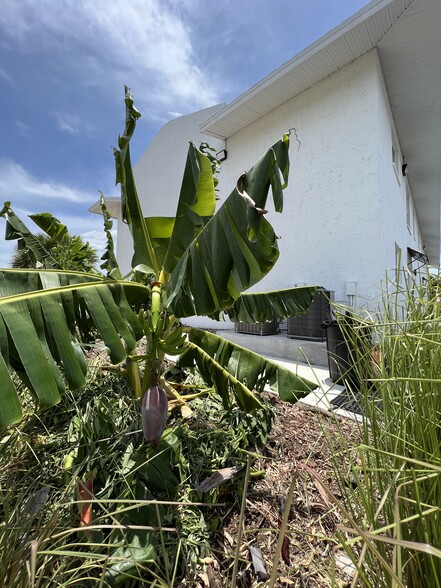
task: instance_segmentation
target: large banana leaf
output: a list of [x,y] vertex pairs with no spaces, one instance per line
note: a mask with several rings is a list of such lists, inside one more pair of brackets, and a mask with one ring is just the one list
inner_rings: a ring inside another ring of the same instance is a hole
[[64,376],[72,389],[79,388],[85,384],[86,364],[83,351],[80,344],[82,335],[86,333],[92,324],[107,347],[112,361],[116,364],[126,358],[127,351],[133,349],[143,333],[136,316],[126,299],[125,290],[133,290],[141,300],[148,296],[148,288],[136,283],[111,281],[95,275],[73,272],[26,270],[1,270],[0,275],[0,382],[0,428],[20,421],[22,414],[21,406],[11,369],[35,393],[40,407],[45,408],[57,404],[64,389]]
[[55,241],[59,243],[62,242],[64,237],[68,235],[68,231],[67,227],[63,224],[55,217],[50,213],[43,213],[33,214],[29,217],[47,234]]
[[274,265],[279,254],[275,232],[264,216],[269,190],[271,186],[276,211],[281,211],[283,206],[282,189],[286,187],[289,167],[288,151],[289,145],[289,135],[284,135],[247,173],[240,177],[237,186],[217,212],[187,248],[173,271],[167,284],[167,305],[177,316],[184,317],[195,315],[211,315],[231,308],[240,294],[262,279]]
[[114,149],[116,173],[116,183],[121,185],[121,209],[123,221],[127,222],[133,239],[134,254],[132,258],[132,268],[142,265],[147,266],[158,279],[160,270],[155,256],[153,247],[144,217],[141,208],[138,196],[131,162],[129,144],[134,132],[137,120],[141,115],[134,106],[132,96],[129,89],[125,86],[126,121],[124,133],[119,137],[118,144],[120,149]]
[[[144,219],[147,231],[151,240],[158,267],[164,268],[168,272],[172,271],[188,246],[199,233],[215,212],[216,199],[211,164],[208,157],[190,143],[187,155],[187,159],[176,213],[176,217],[148,217]],[[135,194],[131,193],[132,199]]]
[[[310,305],[318,288],[311,286],[306,287],[297,287],[273,291],[269,291],[256,293],[243,293],[235,300],[233,306],[226,311],[233,322],[241,322],[250,324],[261,322],[271,321],[274,316],[281,318],[295,317],[306,312]],[[216,315],[212,318],[218,318]]]
[[[134,252],[131,267],[148,266],[158,279],[162,266],[170,273],[188,246],[214,213],[216,200],[212,170],[211,160],[190,142],[176,215],[172,226],[169,219],[163,219],[163,225],[158,218],[148,220],[144,218],[138,196],[131,163],[129,143],[131,139],[140,114],[134,106],[130,91],[126,87],[126,124],[124,133],[119,139],[120,150],[114,149],[116,168],[116,181],[121,184],[122,206],[122,217],[128,224],[133,238]],[[157,240],[161,239],[160,248]],[[151,235],[152,228],[155,236]]]
[[188,151],[186,164],[173,229],[164,263],[164,268],[169,274],[173,270],[185,251],[215,212],[216,200],[212,169],[210,159],[190,143]]
[[[189,146],[182,184],[175,217],[148,217],[144,219],[147,231],[151,240],[158,267],[164,268],[166,272],[171,272],[187,248],[214,214],[216,200],[211,160],[190,142]],[[132,191],[131,198],[136,197]]]
[[163,267],[166,255],[169,248],[171,238],[173,231],[175,221],[175,217],[147,217],[145,220],[152,243],[157,261],[159,266]]
[[230,391],[232,391],[240,407],[244,410],[249,410],[260,405],[260,401],[253,391],[261,392],[268,383],[274,391],[278,393],[281,399],[293,403],[305,396],[318,386],[273,362],[245,348],[226,340],[216,334],[193,328],[189,332],[189,348],[179,359],[180,365],[189,367],[196,365],[208,383],[214,386],[221,396],[226,407],[230,406]]

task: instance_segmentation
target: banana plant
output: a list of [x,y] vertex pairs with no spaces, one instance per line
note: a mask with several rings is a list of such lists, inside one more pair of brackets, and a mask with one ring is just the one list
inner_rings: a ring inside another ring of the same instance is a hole
[[[269,383],[284,400],[294,402],[316,386],[270,361],[213,333],[182,326],[182,319],[192,316],[206,316],[219,320],[225,315],[234,321],[253,323],[305,313],[317,291],[315,286],[256,293],[246,292],[271,270],[279,255],[276,234],[265,216],[270,187],[276,212],[283,212],[283,190],[287,185],[289,169],[289,132],[262,156],[250,170],[239,177],[233,190],[216,211],[216,161],[205,145],[199,149],[190,143],[175,217],[144,217],[137,191],[130,158],[130,143],[140,114],[135,107],[130,90],[125,88],[126,123],[114,152],[117,184],[121,186],[122,217],[129,227],[133,240],[132,273],[124,279],[115,256],[111,232],[112,222],[101,197],[107,244],[100,275],[55,269],[50,255],[6,202],[0,213],[6,220],[6,239],[20,239],[40,263],[39,270],[0,269],[0,427],[18,423],[22,417],[20,381],[35,394],[39,408],[48,408],[58,402],[66,381],[71,389],[84,386],[87,368],[83,345],[94,336],[103,342],[113,363],[126,361],[125,372],[137,397],[142,399],[143,428],[146,439],[154,446],[158,442],[165,424],[168,405],[182,405],[189,399],[179,394],[163,377],[162,366],[166,355],[175,356],[180,365],[198,367],[208,385],[220,394],[226,407],[235,402],[246,411],[261,405],[258,394]],[[63,225],[48,213],[30,216],[40,228],[55,239],[64,233]],[[145,346],[137,345],[144,336]]]

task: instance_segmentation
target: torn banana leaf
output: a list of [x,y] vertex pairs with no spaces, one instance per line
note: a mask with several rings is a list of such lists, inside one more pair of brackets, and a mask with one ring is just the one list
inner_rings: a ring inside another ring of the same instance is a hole
[[190,328],[189,333],[189,348],[179,359],[179,365],[189,367],[196,365],[207,383],[214,386],[216,390],[222,398],[225,407],[230,407],[232,395],[242,410],[248,410],[262,406],[258,394],[268,385],[279,395],[282,400],[294,403],[315,389],[317,385],[297,375],[276,363],[219,336],[196,328]]

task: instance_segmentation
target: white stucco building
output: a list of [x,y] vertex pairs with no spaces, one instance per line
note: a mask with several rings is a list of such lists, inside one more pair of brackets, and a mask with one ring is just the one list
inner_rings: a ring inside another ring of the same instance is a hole
[[[302,284],[318,284],[335,293],[335,300],[363,306],[379,293],[379,286],[387,268],[395,268],[398,252],[404,265],[420,255],[426,255],[432,265],[439,265],[440,249],[441,105],[441,0],[374,0],[359,12],[286,63],[231,103],[212,107],[171,121],[162,128],[135,166],[138,190],[146,216],[174,215],[189,140],[210,142],[218,151],[225,149],[229,157],[221,165],[220,198],[226,197],[235,185],[238,176],[289,129],[295,127],[301,148],[293,137],[291,143],[291,168],[289,185],[284,194],[284,212],[280,215],[270,209],[267,218],[281,237],[279,262],[257,289],[264,290]],[[132,252],[127,227],[118,222],[118,257],[123,269],[128,269]],[[170,153],[175,166],[170,170]]]

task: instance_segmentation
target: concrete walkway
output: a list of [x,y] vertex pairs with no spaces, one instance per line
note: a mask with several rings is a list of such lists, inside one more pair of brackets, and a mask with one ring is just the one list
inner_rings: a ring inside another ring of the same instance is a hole
[[362,418],[352,412],[330,406],[331,401],[343,391],[344,387],[336,384],[331,380],[328,367],[328,361],[326,347],[326,343],[306,340],[288,338],[286,334],[269,335],[265,336],[238,333],[232,330],[219,330],[218,334],[228,340],[262,355],[301,376],[317,384],[317,389],[300,401],[301,402],[322,411],[331,412],[352,419],[358,420]]
[[344,391],[344,387],[333,382],[330,377],[328,368],[321,366],[314,365],[287,360],[282,360],[279,358],[269,357],[267,358],[294,372],[296,374],[317,384],[317,388],[304,398],[298,401],[315,408],[321,411],[328,412],[353,420],[361,421],[361,416],[352,412],[338,408],[334,408],[331,404],[331,401]]

